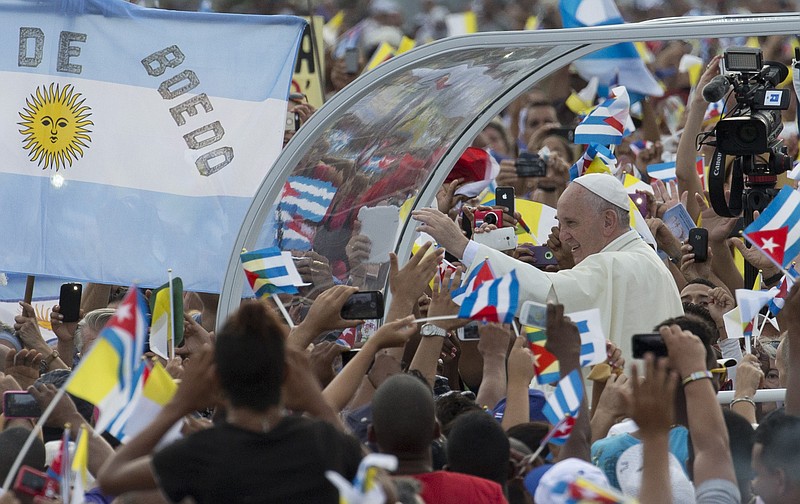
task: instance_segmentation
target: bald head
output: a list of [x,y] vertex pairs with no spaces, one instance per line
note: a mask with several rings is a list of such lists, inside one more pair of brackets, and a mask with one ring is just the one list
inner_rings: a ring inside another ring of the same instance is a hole
[[434,402],[430,388],[419,379],[408,375],[393,375],[379,387],[372,400],[372,431],[375,439],[382,452],[398,455],[417,455],[429,453],[431,441],[437,436],[437,427],[434,411]]

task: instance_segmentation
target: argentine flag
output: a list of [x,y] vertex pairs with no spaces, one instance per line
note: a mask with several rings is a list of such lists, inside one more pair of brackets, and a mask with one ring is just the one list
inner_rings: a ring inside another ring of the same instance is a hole
[[7,237],[3,268],[7,271],[126,285],[135,280],[146,288],[161,285],[167,267],[182,271],[187,290],[219,292],[233,243],[251,199],[281,149],[289,87],[305,20],[288,16],[253,16],[146,9],[121,0],[41,0],[0,3],[0,142],[4,154],[0,169],[0,196],[7,210],[0,215],[0,234]]
[[[663,90],[645,65],[633,43],[620,43],[598,51],[582,58],[575,62],[579,75],[587,81],[593,77],[598,77],[601,86],[610,86],[613,82],[625,86],[632,93],[653,96],[663,96]],[[560,10],[564,28],[576,28],[620,24],[624,22],[613,0],[560,0]]]

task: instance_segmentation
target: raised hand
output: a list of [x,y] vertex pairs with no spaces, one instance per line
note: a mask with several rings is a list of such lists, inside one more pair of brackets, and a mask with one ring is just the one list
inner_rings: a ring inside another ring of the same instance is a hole
[[680,269],[687,281],[691,281],[700,278],[708,280],[711,278],[712,270],[712,262],[713,256],[711,248],[708,249],[706,262],[696,262],[693,250],[693,246],[689,244],[685,244],[680,249],[682,253]]
[[189,315],[184,313],[184,337],[183,342],[180,347],[175,348],[175,355],[183,357],[189,357],[196,353],[204,344],[213,344],[213,339],[210,333],[207,331]]
[[[394,252],[390,254],[389,284],[393,296],[405,299],[412,304],[417,301],[436,272],[437,265],[444,256],[444,249],[437,249],[430,253],[428,252],[432,244],[426,242],[401,269],[398,264],[398,259]],[[448,220],[446,216],[443,217]]]
[[[80,414],[71,398],[66,394],[64,394],[52,411],[45,424],[50,427],[59,428],[63,428],[65,424],[70,423],[75,430],[85,421]],[[26,389],[36,400],[41,410],[44,411],[54,399],[58,392],[57,388],[51,384],[40,383],[35,386],[30,386]]]
[[[428,310],[428,317],[433,317],[455,315],[459,313],[460,308],[452,299],[452,292],[460,286],[462,273],[459,269],[455,274],[452,280],[446,279],[444,286],[437,275],[435,278],[434,285],[431,295],[431,301]],[[467,324],[469,319],[451,319],[449,320],[436,320],[434,324],[448,331],[454,330]]]
[[[737,222],[737,218],[728,218],[717,215],[715,211],[708,205],[707,201],[709,197],[707,191],[704,196],[698,193],[695,194],[695,199],[700,209],[701,214],[702,227],[706,228],[709,232],[709,242],[723,242],[727,239]],[[726,191],[726,200],[729,200],[729,195]]]
[[666,359],[660,359],[656,362],[653,355],[645,355],[645,362],[646,376],[640,381],[636,364],[632,368],[632,377],[630,381],[632,393],[628,403],[628,414],[636,423],[642,438],[647,438],[660,435],[666,436],[673,424],[674,411],[673,413],[674,396],[677,386],[677,376],[669,371]]
[[183,378],[171,402],[184,415],[216,405],[219,395],[219,388],[216,373],[216,365],[214,361],[214,351],[212,345],[206,344],[196,351],[186,366]]
[[564,316],[564,305],[548,303],[547,308],[547,326],[546,330],[547,338],[545,348],[552,353],[559,360],[561,376],[566,376],[571,370],[580,368],[580,349],[581,345],[580,334],[577,327],[569,318]]
[[576,265],[570,248],[560,241],[560,230],[558,226],[552,227],[546,243],[547,247],[553,252],[558,264],[558,270],[570,269]]
[[467,245],[469,240],[465,237],[460,228],[449,216],[435,209],[429,208],[422,208],[412,212],[412,217],[421,224],[416,227],[417,231],[426,233],[433,237],[437,242],[441,246],[457,257],[461,258]]
[[19,301],[22,308],[22,314],[15,317],[14,328],[23,344],[27,348],[34,349],[42,353],[49,353],[50,349],[42,336],[37,320],[35,311],[31,305],[23,301]]
[[[60,312],[60,305],[54,305],[50,312],[50,320],[52,329],[58,339],[64,342],[72,342],[74,339],[74,335],[79,321],[71,322],[63,322],[63,316]],[[83,319],[84,314],[82,309],[79,314],[79,319]]]
[[23,349],[18,352],[11,348],[5,356],[4,370],[5,374],[13,378],[24,388],[31,386],[39,378],[40,374],[39,370],[43,355],[35,350]]
[[345,285],[337,285],[325,291],[318,296],[310,307],[306,317],[300,325],[307,328],[316,335],[326,331],[343,329],[361,324],[363,320],[349,320],[341,318],[341,309],[352,294],[358,292],[359,288]]

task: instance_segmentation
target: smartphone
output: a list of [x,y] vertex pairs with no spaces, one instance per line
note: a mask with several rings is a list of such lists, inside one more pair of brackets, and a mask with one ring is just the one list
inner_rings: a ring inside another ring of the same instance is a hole
[[295,132],[299,129],[301,121],[299,113],[295,112],[288,112],[286,117],[285,128],[285,132]]
[[513,186],[500,186],[495,189],[495,205],[504,207],[509,215],[513,216],[515,211],[515,190]]
[[558,136],[563,138],[569,142],[574,143],[575,127],[557,127],[551,129],[550,132],[551,135]]
[[647,193],[643,191],[636,191],[630,196],[643,218],[650,218],[649,211]]
[[458,339],[462,341],[467,341],[478,340],[480,339],[478,322],[472,321],[467,324],[456,331]]
[[531,251],[536,261],[534,265],[538,268],[543,269],[547,266],[558,265],[558,262],[553,252],[547,246],[543,245],[538,246],[530,244],[524,245]]
[[640,359],[644,357],[645,353],[649,352],[653,353],[656,357],[667,357],[667,348],[660,333],[649,333],[647,334],[636,334],[632,336],[632,350],[633,358]]
[[56,496],[59,490],[58,482],[44,473],[34,469],[32,467],[24,465],[20,469],[17,475],[13,488],[14,492],[32,497],[41,496],[52,499]]
[[340,314],[341,318],[351,320],[379,319],[383,317],[384,311],[384,299],[381,291],[364,291],[354,293],[345,303],[341,310]]
[[78,283],[66,283],[61,285],[60,291],[59,304],[60,313],[63,317],[63,322],[77,322],[79,318],[82,290],[82,284]]
[[522,306],[519,318],[520,323],[525,326],[546,329],[547,323],[547,305],[542,304],[531,301],[526,301]]
[[695,257],[695,262],[706,262],[708,257],[708,231],[703,228],[694,228],[689,231],[689,244],[692,246]]
[[359,51],[357,47],[346,48],[344,56],[346,73],[351,74],[355,74],[359,73]]
[[510,227],[505,227],[490,231],[479,233],[474,233],[472,238],[476,243],[488,246],[493,249],[503,251],[516,249],[518,241],[514,228]]
[[346,352],[341,355],[342,359],[342,365],[343,367],[347,365],[360,351],[360,349],[353,349],[347,352]]
[[29,393],[25,391],[5,391],[3,399],[3,413],[5,417],[22,418],[37,418],[41,416],[42,412],[36,399]]

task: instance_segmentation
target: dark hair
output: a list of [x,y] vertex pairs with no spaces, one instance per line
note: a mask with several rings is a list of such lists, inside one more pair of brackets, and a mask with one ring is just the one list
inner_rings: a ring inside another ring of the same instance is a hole
[[448,469],[457,472],[471,475],[494,481],[504,486],[507,481],[510,456],[510,444],[508,438],[499,423],[489,414],[483,411],[477,411],[461,414],[455,421],[448,437],[447,448]]
[[[0,478],[5,479],[11,469],[13,463],[31,431],[21,427],[13,427],[0,432]],[[26,465],[41,471],[45,469],[45,448],[43,442],[36,436],[22,460],[22,465]]]
[[455,420],[462,414],[473,411],[482,411],[481,407],[472,399],[458,392],[451,392],[439,397],[436,401],[436,416],[442,428],[442,433],[446,436],[448,436]]
[[683,303],[684,311],[686,315],[691,315],[702,320],[702,321],[706,323],[707,327],[711,334],[711,338],[710,342],[713,344],[718,340],[719,334],[716,324],[709,310],[704,306],[688,302]]
[[436,426],[433,397],[430,386],[410,374],[396,374],[387,379],[375,392],[372,402],[372,430],[378,445],[383,452],[395,455],[414,456],[430,452]]
[[[550,426],[547,422],[533,421],[527,423],[519,424],[512,427],[507,430],[508,437],[517,439],[526,445],[530,449],[534,451],[538,448],[541,442],[550,430]],[[541,454],[542,458],[546,458],[549,453],[549,446],[546,445]]]
[[800,484],[800,458],[798,454],[800,450],[800,418],[786,414],[782,411],[775,411],[762,420],[755,432],[755,443],[763,445],[760,458],[763,465],[772,471],[780,469],[784,471],[785,477],[796,484]]
[[713,289],[714,288],[718,287],[717,285],[710,281],[704,278],[700,277],[699,277],[689,281],[688,281],[686,285],[698,284],[706,286]]
[[215,348],[215,360],[221,387],[233,406],[263,411],[279,403],[285,367],[284,354],[285,327],[271,311],[267,310],[261,302],[250,301],[242,304],[239,309],[228,318],[217,336]]

